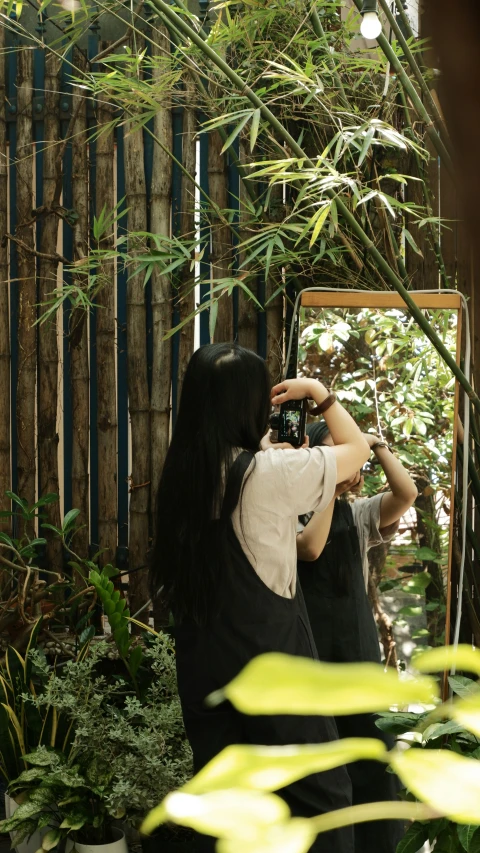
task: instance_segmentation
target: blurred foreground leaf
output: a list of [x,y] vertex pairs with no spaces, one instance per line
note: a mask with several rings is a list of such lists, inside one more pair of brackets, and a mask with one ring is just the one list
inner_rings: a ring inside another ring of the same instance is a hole
[[210,791],[235,787],[268,791],[275,791],[312,773],[325,771],[344,764],[362,759],[381,759],[387,756],[386,746],[380,740],[365,738],[350,738],[317,745],[268,746],[233,745],[226,748],[203,768],[195,777],[184,786],[183,791],[190,793],[206,793]]
[[444,815],[456,822],[464,824],[480,823],[480,761],[445,750],[421,749],[409,749],[405,751],[395,750],[390,754],[392,767],[406,786],[414,795],[437,811],[439,815]]
[[438,685],[430,678],[424,677],[408,680],[400,680],[396,672],[391,670],[385,671],[381,665],[370,663],[344,664],[331,664],[278,653],[267,653],[254,659],[224,688],[208,696],[207,703],[212,706],[228,699],[237,709],[246,714],[346,715],[388,710],[392,705],[405,705],[411,703],[431,703],[438,695]]

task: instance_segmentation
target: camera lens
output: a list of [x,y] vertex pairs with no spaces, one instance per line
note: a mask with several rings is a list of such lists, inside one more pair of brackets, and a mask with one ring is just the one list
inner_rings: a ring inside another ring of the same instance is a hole
[[280,414],[278,413],[272,413],[269,420],[270,426],[270,428],[274,430],[278,430],[280,426]]

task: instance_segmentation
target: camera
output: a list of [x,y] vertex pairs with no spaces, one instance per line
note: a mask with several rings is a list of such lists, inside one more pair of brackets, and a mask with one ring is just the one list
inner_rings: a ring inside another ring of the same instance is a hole
[[281,404],[279,412],[273,413],[270,417],[270,427],[272,431],[271,441],[275,443],[289,442],[293,447],[299,447],[303,445],[305,438],[305,432],[307,409],[307,399],[302,400],[291,400]]

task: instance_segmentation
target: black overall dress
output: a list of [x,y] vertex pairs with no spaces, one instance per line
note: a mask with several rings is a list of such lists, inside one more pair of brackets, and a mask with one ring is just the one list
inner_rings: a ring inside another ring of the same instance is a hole
[[[336,499],[329,539],[320,557],[314,562],[298,561],[298,575],[302,588],[316,646],[320,660],[339,663],[354,662],[381,662],[377,629],[366,591],[358,536],[351,507],[346,501]],[[383,764],[373,761],[360,761],[347,766],[352,783],[353,804],[390,800],[396,800],[399,787],[397,777],[387,771]],[[355,853],[393,853],[404,834],[404,825],[398,821],[380,821],[355,825]],[[375,726],[375,715],[361,714],[335,717],[340,737],[368,737],[383,740],[389,749],[393,747],[394,740]]]
[[[192,748],[196,772],[225,747],[231,744],[285,745],[329,742],[339,738],[333,718],[302,716],[254,716],[242,715],[226,702],[212,709],[205,707],[204,700],[207,695],[230,682],[253,657],[266,652],[273,651],[311,658],[317,658],[301,588],[293,599],[287,599],[275,593],[263,583],[241,548],[230,521],[228,535],[230,559],[222,572],[221,603],[219,611],[204,628],[186,620],[175,626],[177,679],[187,737]],[[279,792],[288,804],[294,816],[309,817],[351,805],[351,785],[345,766],[319,774],[314,774],[283,789]],[[311,850],[317,853],[353,853],[353,829],[348,827],[320,835]],[[214,839],[197,836],[197,851],[214,851]],[[245,473],[253,456],[245,452],[235,462]]]

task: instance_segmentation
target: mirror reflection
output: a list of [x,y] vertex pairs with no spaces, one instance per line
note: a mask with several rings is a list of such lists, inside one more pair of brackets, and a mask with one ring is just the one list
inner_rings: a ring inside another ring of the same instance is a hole
[[[365,580],[379,635],[382,657],[390,665],[405,668],[418,647],[444,644],[447,610],[447,586],[452,514],[452,462],[455,410],[455,380],[434,348],[406,310],[396,308],[301,307],[298,346],[298,376],[317,377],[338,396],[373,445],[380,442],[358,479],[337,498],[353,507],[359,535],[360,559],[366,558]],[[457,310],[423,309],[426,316],[454,357],[457,349]],[[395,523],[381,529],[378,507],[386,504],[385,500],[376,496],[394,493],[392,504],[407,506],[408,481],[415,483],[417,494]],[[347,538],[337,545],[337,554],[340,560]],[[329,551],[330,568],[335,576],[334,558]]]

